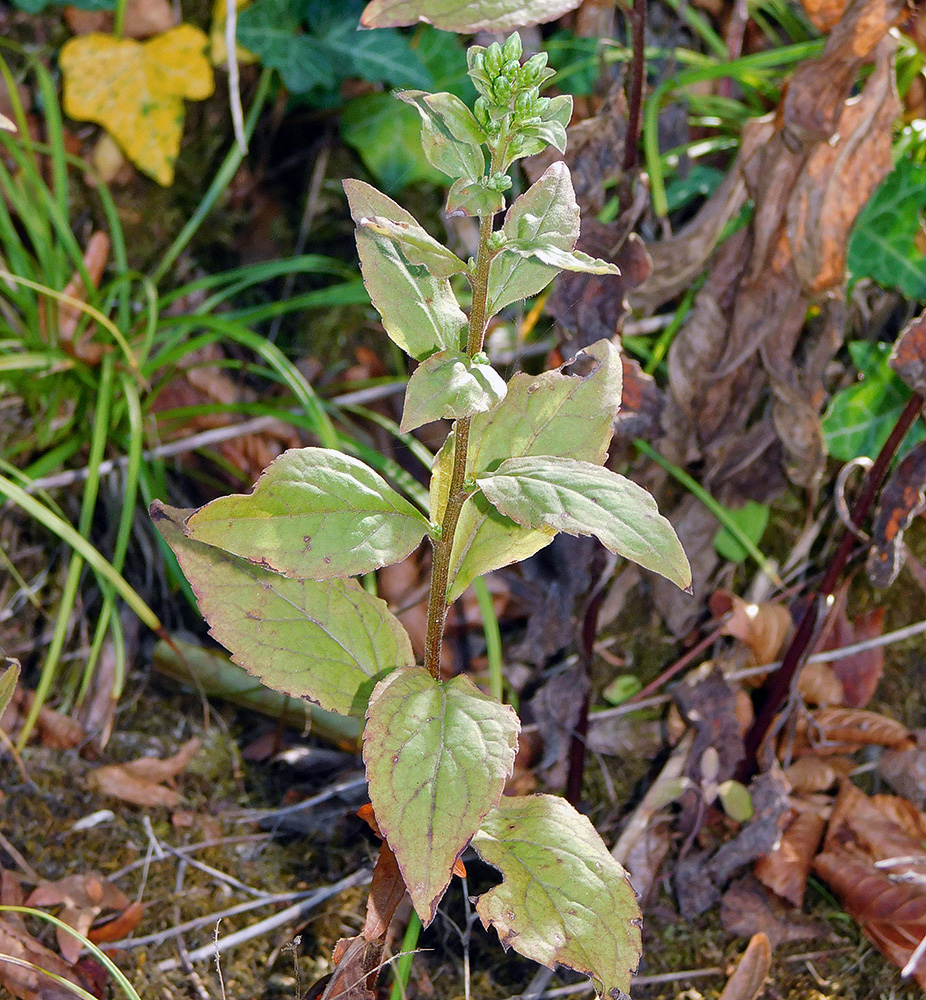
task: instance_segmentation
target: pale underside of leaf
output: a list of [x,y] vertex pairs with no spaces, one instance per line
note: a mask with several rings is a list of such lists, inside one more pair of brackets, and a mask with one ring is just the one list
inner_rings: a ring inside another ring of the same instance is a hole
[[291,579],[255,566],[220,549],[193,540],[184,533],[184,525],[191,512],[156,503],[151,508],[152,519],[176,555],[182,569],[191,584],[212,636],[230,651],[234,661],[278,691],[314,702],[330,712],[362,717],[375,683],[395,668],[412,666],[415,660],[407,633],[382,600],[371,596],[352,580],[305,581]]
[[620,275],[620,269],[614,264],[598,258],[594,258],[582,251],[570,250],[563,250],[558,247],[534,243],[530,241],[518,241],[505,247],[502,253],[509,252],[524,258],[534,258],[542,263],[550,265],[562,270],[595,274],[609,274]]
[[479,855],[503,874],[503,882],[480,897],[476,907],[484,926],[494,925],[504,945],[552,969],[557,963],[592,976],[599,992],[629,991],[631,974],[638,964],[641,948],[640,911],[625,871],[613,858],[590,822],[563,799],[547,794],[524,797],[504,797],[487,816],[472,842]]
[[505,461],[493,472],[476,478],[487,498],[499,511],[525,527],[550,529],[577,535],[594,535],[611,551],[664,576],[684,590],[691,586],[691,572],[684,551],[670,523],[659,514],[655,501],[646,490],[626,478],[595,464],[567,458],[525,457]]
[[378,823],[396,857],[416,909],[424,924],[430,923],[451,877],[453,865],[499,797],[512,770],[520,727],[515,711],[479,691],[463,674],[443,684],[421,668],[394,672],[376,687],[370,700],[364,736],[364,752],[371,799]]
[[[487,413],[476,415],[471,426],[466,473],[472,477],[495,469],[505,459],[530,455],[552,455],[570,457],[598,464],[604,463],[612,433],[613,419],[620,401],[622,368],[618,350],[605,339],[590,346],[584,353],[597,363],[590,373],[578,376],[551,370],[535,377],[520,373],[512,377],[505,399]],[[553,539],[556,530],[525,528],[500,513],[478,493],[464,504],[456,529],[450,565],[448,600],[454,600],[476,577],[536,553]],[[432,474],[431,493],[431,518],[438,523],[443,517],[454,443],[451,435],[438,454]]]
[[226,496],[205,505],[189,518],[185,532],[193,539],[224,550],[260,566],[297,579],[322,579],[360,575],[403,559],[416,548],[429,524],[416,508],[397,493],[378,474],[357,459],[329,449],[307,448],[288,450],[267,467],[250,494]]
[[470,33],[483,30],[506,33],[512,29],[550,21],[577,7],[581,0],[466,0],[375,0],[367,4],[360,23],[369,28],[408,26],[422,21],[447,31]]

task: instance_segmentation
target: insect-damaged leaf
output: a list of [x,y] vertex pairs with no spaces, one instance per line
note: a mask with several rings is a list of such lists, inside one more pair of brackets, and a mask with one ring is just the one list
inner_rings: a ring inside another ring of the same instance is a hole
[[407,633],[383,601],[368,594],[353,581],[334,580],[324,581],[294,580],[260,568],[230,554],[187,537],[183,527],[190,513],[155,502],[151,509],[152,519],[174,552],[197,597],[201,613],[210,625],[210,634],[231,652],[233,660],[276,690],[315,702],[329,711],[362,717],[375,683],[395,667],[414,665],[414,657]]
[[399,245],[411,265],[424,265],[435,278],[446,278],[466,270],[466,265],[459,257],[432,237],[421,226],[400,222],[394,222],[381,216],[362,220],[362,226],[391,239]]
[[[517,373],[509,383],[506,398],[489,412],[475,416],[471,425],[466,474],[472,477],[491,471],[507,458],[540,455],[569,457],[597,464],[603,464],[611,437],[613,419],[620,400],[622,367],[618,350],[604,339],[586,349],[584,353],[596,362],[594,369],[586,375],[567,375],[555,370],[535,376]],[[553,540],[555,530],[525,528],[499,513],[479,492],[464,504],[456,529],[450,563],[448,601],[456,598],[475,577],[532,555]],[[438,522],[443,516],[452,460],[453,439],[452,435],[438,454],[431,483],[431,517]]]
[[483,0],[472,0],[463,4],[458,0],[372,0],[367,6],[362,17],[362,24],[369,28],[408,26],[421,21],[447,31],[470,33],[482,30],[503,32],[515,27],[526,26],[550,21],[577,7],[581,0]]
[[443,684],[423,669],[396,671],[378,685],[371,696],[364,735],[364,757],[376,820],[395,854],[416,910],[426,925],[433,919],[438,903],[450,881],[453,865],[491,808],[499,801],[506,777],[512,772],[520,725],[513,710],[481,692],[462,674]]
[[362,461],[329,449],[311,447],[287,451],[268,466],[250,494],[220,497],[196,511],[184,525],[187,536],[289,577],[317,580],[358,575],[404,559],[417,546],[429,525],[423,515]]
[[477,477],[480,488],[496,509],[525,527],[550,529],[577,535],[594,535],[611,551],[664,576],[683,589],[691,587],[691,573],[685,553],[670,523],[658,513],[655,501],[646,490],[629,480],[599,465],[569,458],[542,456],[514,458],[505,461],[494,471]]
[[[507,241],[547,247],[568,252],[574,249],[579,235],[580,217],[568,167],[561,160],[551,165],[531,187],[513,203],[506,216],[502,231]],[[491,261],[488,288],[488,315],[494,315],[506,305],[538,293],[553,279],[561,265],[541,262],[512,251],[503,250]]]
[[489,410],[506,396],[506,383],[490,364],[476,362],[461,351],[442,351],[423,362],[412,375],[407,386],[401,430],[408,431],[439,418],[459,419]]
[[476,907],[484,926],[494,925],[504,945],[551,968],[558,963],[592,976],[599,993],[610,994],[612,990],[629,991],[632,971],[636,968],[641,949],[640,912],[626,873],[609,852],[589,820],[563,799],[548,794],[523,797],[504,797],[487,816],[472,842],[479,855],[503,874],[503,882],[480,897]]
[[165,186],[172,183],[183,127],[184,112],[183,99],[202,100],[210,96],[214,88],[212,67],[204,54],[209,39],[201,30],[188,24],[183,24],[143,43],[98,33],[92,33],[71,39],[61,49],[60,64],[64,80],[64,108],[72,118],[99,123],[113,136],[136,166]]
[[413,216],[372,186],[358,180],[347,179],[344,184],[353,220],[357,226],[356,239],[364,281],[374,306],[380,312],[385,330],[400,348],[419,361],[442,349],[461,349],[468,321],[452,291],[448,280],[436,278],[421,264],[412,264],[393,240],[362,225],[365,219],[380,217],[411,226],[419,227]]

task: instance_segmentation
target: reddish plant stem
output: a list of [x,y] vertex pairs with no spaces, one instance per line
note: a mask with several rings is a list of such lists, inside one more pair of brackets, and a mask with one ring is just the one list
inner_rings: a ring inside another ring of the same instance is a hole
[[[814,597],[810,601],[779,667],[769,678],[761,693],[761,708],[745,738],[745,756],[738,769],[738,779],[745,782],[756,772],[758,753],[810,650],[811,641],[816,634],[820,609],[835,591],[857,540],[856,535],[847,526]],[[924,405],[924,396],[913,393],[868,473],[863,487],[851,511],[851,523],[857,528],[865,521],[873,505],[892,458]],[[825,617],[818,624],[824,623]]]
[[645,56],[646,0],[633,0],[632,8],[627,15],[631,27],[632,47],[632,57],[630,75],[628,121],[622,169],[625,174],[630,174],[636,169],[638,158],[638,149],[642,118],[642,110],[646,63]]

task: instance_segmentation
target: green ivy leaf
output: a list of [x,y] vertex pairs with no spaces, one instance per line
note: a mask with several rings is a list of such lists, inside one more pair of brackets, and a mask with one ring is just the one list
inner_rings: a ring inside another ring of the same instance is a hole
[[505,245],[502,250],[502,254],[511,253],[527,258],[532,258],[561,270],[598,274],[611,274],[620,275],[620,269],[614,264],[575,250],[564,250],[552,245],[529,240],[517,240]]
[[524,797],[504,797],[486,818],[472,843],[482,859],[502,872],[503,882],[480,897],[476,907],[484,926],[494,925],[504,945],[531,959],[552,968],[560,964],[593,977],[598,994],[611,995],[614,990],[629,992],[631,977],[641,954],[640,912],[626,872],[612,857],[589,820],[564,800],[547,794]]
[[[397,93],[397,97],[414,107],[420,114],[422,122],[421,140],[424,154],[432,165],[454,179],[474,180],[483,176],[486,164],[485,155],[481,147],[483,139],[481,130],[475,118],[460,99],[449,93],[434,95],[418,90],[407,90]],[[472,118],[471,127],[462,114],[461,108]]]
[[156,501],[151,508],[151,517],[176,556],[195,593],[201,613],[210,626],[210,634],[230,651],[233,661],[281,692],[312,701],[329,711],[362,718],[375,683],[396,668],[415,664],[408,634],[382,601],[365,592],[355,581],[316,581],[294,580],[260,568],[230,554],[187,537],[183,527],[191,512],[169,507]]
[[362,226],[391,239],[400,246],[404,255],[411,265],[424,265],[435,278],[448,278],[454,274],[466,271],[467,266],[459,257],[428,234],[420,225],[394,221],[378,216],[360,221]]
[[[579,235],[579,211],[568,169],[563,162],[556,162],[522,195],[513,203],[506,216],[502,230],[507,242],[525,241],[566,251],[573,251]],[[558,271],[557,266],[502,252],[492,260],[489,271],[488,294],[488,316],[494,315],[506,305],[537,294],[551,281]]]
[[665,577],[684,590],[691,589],[691,571],[683,549],[671,524],[659,514],[654,498],[642,487],[602,466],[570,458],[543,456],[504,460],[495,471],[477,476],[477,481],[487,499],[502,513],[525,527],[550,529],[577,535],[594,535],[609,550]]
[[520,725],[513,710],[479,691],[469,678],[462,674],[443,684],[422,669],[396,671],[377,686],[370,699],[364,736],[364,755],[371,799],[378,825],[395,854],[416,910],[426,926],[432,919],[451,877],[453,865],[502,793],[506,777],[512,772]]
[[409,379],[400,429],[405,432],[440,418],[459,419],[489,410],[505,397],[507,387],[504,381],[491,365],[477,362],[459,351],[441,351],[423,362]]
[[[506,398],[493,409],[472,418],[466,473],[471,477],[493,470],[506,458],[533,455],[555,455],[603,464],[611,438],[613,419],[620,401],[622,367],[618,350],[608,340],[600,340],[584,351],[597,363],[592,371],[584,375],[566,375],[559,371],[548,371],[534,377],[520,372],[509,383]],[[450,563],[448,600],[454,600],[476,577],[534,554],[550,542],[556,533],[550,529],[529,529],[500,514],[479,492],[464,504],[456,529]],[[444,511],[452,461],[453,438],[452,434],[439,452],[433,470],[431,488],[431,518],[439,524]]]
[[444,30],[468,34],[483,30],[505,33],[513,28],[552,21],[579,5],[580,0],[469,0],[465,3],[455,0],[373,0],[367,5],[362,18],[363,25],[370,28],[407,26],[422,21]]
[[404,559],[414,550],[429,527],[423,515],[362,461],[330,449],[311,447],[286,451],[265,469],[251,493],[217,498],[194,513],[185,524],[186,534],[195,540],[227,551],[262,567],[292,578],[318,580],[363,574]]
[[265,66],[279,71],[288,90],[293,93],[304,93],[316,87],[331,88],[336,82],[334,67],[317,38],[301,33],[300,4],[295,0],[258,0],[239,14],[237,30],[239,43],[258,55]]
[[922,214],[926,205],[926,166],[904,157],[884,180],[858,214],[849,240],[848,269],[854,277],[870,277],[886,287],[900,289],[909,299],[926,299],[926,258],[915,242],[922,231]]
[[414,358],[421,360],[442,349],[461,349],[467,328],[467,318],[459,306],[447,279],[434,278],[424,266],[410,263],[395,242],[361,225],[364,219],[381,217],[412,226],[418,225],[414,217],[385,195],[363,181],[347,179],[344,184],[354,222],[358,226],[356,237],[364,281],[374,305],[381,315],[385,330],[399,347]]
[[503,210],[506,201],[502,192],[487,185],[485,177],[474,181],[459,179],[452,184],[449,190],[446,205],[447,214],[451,217],[462,216],[471,216],[482,217],[494,215]]

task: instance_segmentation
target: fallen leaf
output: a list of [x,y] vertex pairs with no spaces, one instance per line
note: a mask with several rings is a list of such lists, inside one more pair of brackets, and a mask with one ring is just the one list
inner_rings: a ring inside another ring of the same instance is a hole
[[755,876],[768,888],[798,908],[802,907],[808,877],[826,825],[824,817],[817,812],[794,812],[774,850],[756,859],[753,870]]
[[845,688],[831,666],[824,662],[810,662],[803,666],[798,677],[798,691],[806,704],[821,708],[837,705],[843,705],[845,701]]
[[920,441],[898,464],[882,488],[873,521],[871,546],[866,563],[866,572],[873,587],[884,589],[894,582],[904,563],[905,549],[903,539],[904,533],[916,517],[926,509],[926,441]]
[[[123,29],[123,37],[140,39],[166,32],[178,23],[169,0],[128,0],[126,5]],[[85,10],[72,5],[65,8],[65,18],[72,32],[76,35],[85,35],[93,32],[112,33],[114,20],[113,11],[99,10]]]
[[915,747],[899,750],[889,750],[883,753],[879,761],[879,771],[894,791],[903,796],[920,809],[926,809],[926,730],[921,729],[913,732],[918,742]]
[[[721,628],[722,634],[738,638],[748,646],[752,653],[756,664],[766,664],[776,659],[793,626],[792,614],[785,606],[777,602],[751,603],[734,594],[725,594],[729,599],[731,615]],[[717,601],[712,601],[712,611],[717,605]]]
[[[0,955],[7,956],[31,963],[39,969],[60,976],[68,982],[81,985],[78,978],[59,955],[44,946],[29,933],[25,924],[18,914],[4,913],[0,915]],[[11,995],[22,1000],[42,1000],[42,989],[49,981],[42,973],[0,960],[0,986],[8,990]]]
[[59,60],[64,79],[64,108],[72,118],[97,122],[108,130],[138,167],[165,187],[171,185],[182,134],[184,114],[183,99],[202,100],[210,96],[214,88],[212,68],[204,54],[208,40],[202,31],[188,24],[183,24],[143,43],[97,33],[71,39],[62,47]]
[[[873,638],[881,634],[885,610],[881,607],[869,609],[850,621],[847,612],[849,587],[847,583],[835,593],[835,602],[827,617],[819,638],[811,652],[821,652],[837,649]],[[883,673],[883,650],[880,646],[831,660],[832,670],[842,685],[844,693],[843,705],[853,708],[862,708],[870,701]]]
[[755,1000],[762,991],[768,978],[771,966],[772,951],[768,936],[763,931],[753,935],[744,953],[720,995],[719,1000]]
[[760,932],[766,934],[773,949],[789,941],[809,940],[827,935],[829,928],[824,924],[811,921],[801,913],[796,912],[770,893],[751,875],[746,875],[732,883],[725,893],[721,902],[721,922],[726,932],[740,936],[750,936]]
[[799,719],[795,735],[794,754],[810,752],[823,753],[842,753],[841,745],[859,746],[870,745],[898,748],[913,746],[912,734],[903,724],[879,713],[859,709],[841,708],[816,709]]
[[161,784],[172,779],[182,772],[199,749],[201,744],[199,739],[193,738],[186,743],[177,754],[165,759],[146,757],[124,764],[102,766],[90,772],[87,779],[88,786],[92,789],[143,807],[167,806],[172,807],[178,804],[181,798],[178,792]]
[[799,758],[787,767],[784,772],[793,792],[799,795],[810,794],[827,790],[851,772],[855,765],[848,757],[819,757],[810,755]]
[[118,916],[102,924],[91,927],[87,933],[88,940],[97,944],[106,943],[123,939],[133,932],[139,925],[144,914],[144,904],[138,901],[133,901]]

